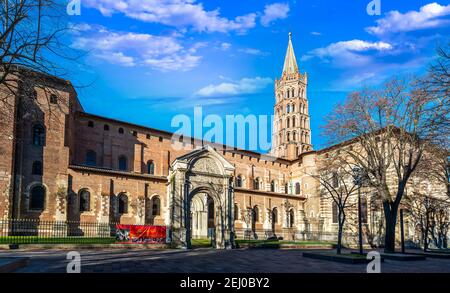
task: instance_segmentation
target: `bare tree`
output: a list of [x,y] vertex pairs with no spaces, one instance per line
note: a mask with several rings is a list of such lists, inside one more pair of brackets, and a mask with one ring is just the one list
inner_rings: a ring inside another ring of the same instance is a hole
[[[67,70],[58,65],[62,61],[74,61],[79,58],[78,54],[63,43],[63,36],[71,29],[68,24],[65,3],[55,0],[1,0],[0,6],[0,109],[4,115],[0,115],[0,125],[12,123],[14,119],[11,114],[15,104],[20,104],[22,109],[19,111],[25,116],[17,118],[23,119],[33,114],[34,103],[28,103],[36,94],[36,88],[48,100],[44,103],[48,105],[51,99],[56,97],[60,104],[67,104],[67,100],[61,97],[58,89],[50,90],[55,87],[55,76],[62,77],[66,74]],[[16,97],[21,98],[20,103],[16,102]],[[66,83],[62,78],[59,83]],[[48,107],[49,112],[52,107]],[[24,99],[26,96],[29,100]]]
[[317,169],[317,174],[310,175],[317,180],[323,188],[323,194],[324,199],[331,199],[332,204],[337,208],[338,235],[337,240],[337,254],[341,254],[342,246],[343,229],[347,218],[347,213],[348,209],[355,205],[355,202],[351,199],[356,193],[358,186],[353,177],[353,170],[352,166],[340,158],[339,154],[329,154],[332,155],[320,163]]
[[448,244],[447,243],[448,231],[450,224],[449,214],[450,204],[445,199],[439,198],[433,195],[432,188],[424,191],[416,191],[409,195],[405,196],[405,207],[407,208],[408,214],[412,219],[417,228],[420,230],[421,238],[423,245],[423,250],[426,252],[429,248],[430,243],[433,242],[434,246],[438,248],[446,248]]
[[425,151],[432,145],[446,146],[448,140],[450,99],[444,83],[438,88],[437,84],[432,91],[429,86],[429,81],[434,79],[431,72],[425,78],[407,80],[395,78],[387,82],[377,89],[365,89],[361,91],[352,93],[343,104],[338,105],[333,113],[328,117],[325,132],[330,139],[330,143],[341,143],[347,139],[360,146],[356,148],[344,148],[345,155],[362,168],[369,175],[369,185],[376,189],[382,200],[386,226],[385,233],[385,252],[395,252],[395,231],[398,209],[408,183],[422,158]]
[[[436,246],[439,248],[446,249],[448,248],[448,235],[450,227],[450,205],[448,201],[440,201],[437,208],[434,216],[436,225],[435,226],[437,230],[432,230],[432,236]],[[436,231],[436,235],[434,232]]]
[[423,245],[423,249],[425,252],[428,250],[429,242],[429,233],[430,233],[433,220],[433,215],[436,208],[436,203],[435,199],[427,195],[425,195],[419,192],[415,192],[410,196],[406,196],[406,205],[409,215],[415,224],[416,228],[420,230],[421,237]]

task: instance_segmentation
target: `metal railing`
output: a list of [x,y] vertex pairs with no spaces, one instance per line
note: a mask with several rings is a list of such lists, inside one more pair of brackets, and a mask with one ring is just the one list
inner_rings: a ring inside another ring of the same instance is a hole
[[44,221],[36,219],[0,219],[0,244],[63,244],[67,243],[74,244],[99,244],[114,243],[116,234],[115,223],[88,222],[66,221]]

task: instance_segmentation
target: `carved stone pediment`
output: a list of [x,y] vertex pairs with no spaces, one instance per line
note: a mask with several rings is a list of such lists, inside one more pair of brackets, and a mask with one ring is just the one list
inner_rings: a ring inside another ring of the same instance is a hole
[[213,174],[222,175],[222,171],[215,160],[213,158],[209,157],[204,157],[197,159],[193,164],[190,170],[195,173],[208,173]]
[[229,177],[233,175],[234,170],[234,166],[229,162],[220,154],[208,145],[204,147],[193,151],[176,159],[171,167],[174,171],[176,170],[185,171],[196,174],[195,173],[208,175],[209,174],[224,177]]

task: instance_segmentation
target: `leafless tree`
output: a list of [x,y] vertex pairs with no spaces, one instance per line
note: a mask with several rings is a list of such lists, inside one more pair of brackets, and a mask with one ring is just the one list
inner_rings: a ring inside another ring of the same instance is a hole
[[[376,189],[382,200],[386,226],[385,233],[385,252],[395,252],[395,231],[398,209],[408,183],[422,158],[425,151],[432,145],[448,146],[450,99],[445,79],[441,82],[432,75],[436,72],[431,68],[430,74],[422,78],[416,78],[408,80],[395,78],[385,83],[379,88],[371,89],[367,88],[361,91],[350,94],[346,101],[338,106],[328,118],[325,128],[325,133],[333,144],[340,143],[348,139],[360,147],[355,148],[344,148],[344,154],[368,174],[370,186]],[[434,85],[430,87],[430,81],[434,81]]]
[[408,214],[420,231],[424,251],[428,251],[431,240],[435,247],[442,248],[446,248],[448,244],[447,243],[448,231],[450,224],[449,214],[450,204],[446,199],[439,198],[433,195],[431,189],[423,191],[416,191],[409,195],[405,196],[405,207],[407,208]]
[[[55,96],[61,103],[68,103],[60,97],[58,90],[50,90],[54,86],[54,76],[62,78],[68,71],[59,65],[63,61],[75,61],[81,56],[75,51],[70,49],[63,41],[64,34],[71,30],[67,17],[66,10],[67,3],[55,0],[1,0],[0,5],[0,107],[1,112],[0,125],[7,124],[13,122],[12,111],[14,104],[20,104],[22,108],[20,112],[25,116],[18,119],[33,116],[33,103],[27,103],[26,97],[32,100],[36,88],[41,89],[47,99],[46,104],[50,104],[50,99]],[[19,97],[22,100],[18,103],[15,97]]]
[[342,246],[342,240],[344,227],[347,217],[347,213],[350,208],[356,204],[351,198],[356,195],[356,193],[358,186],[353,176],[353,166],[344,160],[342,160],[339,154],[333,153],[335,154],[330,154],[328,158],[321,162],[317,169],[317,173],[310,175],[320,183],[323,191],[322,195],[324,199],[331,199],[332,203],[337,209],[338,236],[337,239],[337,254],[341,254]]

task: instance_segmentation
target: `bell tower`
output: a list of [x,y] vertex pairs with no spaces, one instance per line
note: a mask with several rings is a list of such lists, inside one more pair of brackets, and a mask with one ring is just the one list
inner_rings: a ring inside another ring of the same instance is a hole
[[294,160],[302,153],[312,150],[311,139],[310,120],[308,108],[307,91],[307,73],[300,73],[298,67],[292,43],[292,33],[289,33],[289,39],[281,78],[275,80],[275,99],[271,154],[277,157]]

